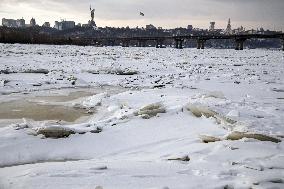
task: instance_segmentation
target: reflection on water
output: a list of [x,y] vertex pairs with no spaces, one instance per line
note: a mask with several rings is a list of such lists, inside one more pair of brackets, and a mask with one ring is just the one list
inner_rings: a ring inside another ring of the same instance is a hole
[[85,117],[90,115],[86,111],[86,110],[60,105],[39,104],[35,102],[41,101],[50,102],[65,102],[77,99],[83,97],[91,96],[95,93],[88,91],[77,91],[69,93],[68,95],[62,95],[42,96],[31,98],[24,98],[17,100],[6,102],[2,102],[0,105],[0,119],[6,119],[4,120],[13,119],[20,119],[25,118],[32,119],[36,121],[53,120],[62,120],[68,122],[74,122],[80,118]]
[[36,99],[41,101],[42,100],[46,101],[59,102],[66,102],[70,101],[83,97],[91,96],[95,94],[95,93],[88,91],[74,91],[76,92],[72,92],[67,95],[62,95],[48,96],[44,96],[36,97]]
[[36,121],[51,120],[63,120],[69,122],[73,122],[80,118],[81,117],[86,116],[88,115],[85,110],[79,109],[75,109],[71,107],[55,105],[44,105],[38,104],[34,102],[30,102],[26,100],[18,100],[14,101],[1,103],[0,108],[0,119],[16,119],[27,118],[32,119]]
[[[39,95],[33,94],[32,96],[24,95],[20,95],[20,97],[13,100],[9,101],[0,102],[0,127],[4,127],[12,123],[16,123],[23,118],[32,119],[36,121],[55,120],[61,120],[67,122],[80,122],[85,121],[89,118],[90,114],[84,109],[76,108],[68,106],[61,105],[65,102],[72,101],[80,98],[85,97],[91,96],[99,93],[106,92],[111,95],[120,93],[126,90],[124,88],[108,86],[106,87],[101,87],[89,89],[83,89],[67,90],[67,93],[62,90],[48,91]],[[9,100],[9,95],[4,97]],[[10,97],[13,99],[13,96]]]

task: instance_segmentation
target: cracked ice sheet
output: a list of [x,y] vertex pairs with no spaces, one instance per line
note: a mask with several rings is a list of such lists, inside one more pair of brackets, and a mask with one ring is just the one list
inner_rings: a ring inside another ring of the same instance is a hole
[[[0,174],[4,188],[10,186],[14,188],[22,187],[33,188],[47,188],[52,187],[63,188],[72,187],[76,188],[81,186],[87,188],[92,185],[103,186],[107,188],[161,188],[166,185],[171,188],[206,187],[222,186],[228,184],[238,187],[250,187],[252,183],[277,178],[284,173],[280,163],[283,159],[282,149],[283,145],[276,145],[272,143],[252,141],[226,141],[209,144],[201,144],[198,138],[198,133],[224,134],[225,131],[217,127],[212,120],[195,118],[185,113],[179,113],[179,115],[163,116],[145,121],[134,119],[125,124],[110,128],[98,135],[91,134],[83,135],[74,135],[67,139],[52,140],[48,139],[44,140],[28,136],[19,136],[21,143],[6,144],[7,148],[0,149],[10,155],[8,161],[14,159],[17,163],[20,156],[21,161],[39,158],[47,158],[45,163],[30,164],[1,168]],[[190,154],[191,162],[170,162],[166,160],[172,157],[179,157],[185,154]],[[82,159],[82,161],[48,162],[63,157],[73,159]],[[107,170],[97,170],[96,167],[107,166]],[[258,167],[263,167],[262,171],[257,171]],[[239,148],[231,151],[230,147]],[[8,135],[4,141],[9,141]],[[275,166],[275,170],[270,168]],[[255,170],[245,167],[251,167]]]

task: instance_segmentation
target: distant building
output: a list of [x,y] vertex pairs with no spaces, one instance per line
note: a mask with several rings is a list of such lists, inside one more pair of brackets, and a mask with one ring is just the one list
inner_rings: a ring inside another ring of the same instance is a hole
[[233,30],[232,33],[237,34],[245,33],[245,28],[242,26],[238,28]]
[[157,28],[153,25],[151,24],[150,24],[148,25],[146,25],[146,30],[152,30]]
[[225,34],[229,35],[232,34],[231,20],[229,18],[228,22],[227,27],[225,31]]
[[259,34],[265,34],[265,32],[264,28],[261,27],[257,32]]
[[84,28],[88,28],[89,26],[89,24],[82,24],[83,29]]
[[257,30],[251,29],[252,30],[247,30],[246,33],[251,34],[257,34]]
[[16,20],[12,19],[7,19],[3,18],[2,21],[2,25],[8,27],[17,27]]
[[71,29],[75,28],[75,22],[73,21],[64,21],[64,20],[60,22],[56,21],[55,20],[55,24],[54,28],[58,30],[64,30]]
[[36,22],[34,18],[33,17],[30,21],[30,27],[35,27],[36,26]]
[[57,21],[55,21],[55,22],[54,28],[58,30],[59,30],[59,22]]
[[96,27],[96,25],[95,21],[91,21],[93,20],[89,21],[88,22],[89,27]]
[[193,29],[193,25],[188,25],[187,28],[187,30],[192,31]]
[[215,22],[210,22],[209,32],[210,31],[215,31]]
[[22,28],[25,27],[25,20],[23,19],[24,18],[15,20],[13,19],[7,19],[3,18],[2,21],[2,25],[8,27]]
[[45,22],[43,25],[43,27],[48,27],[49,28],[50,27],[50,23],[49,22]]
[[18,28],[24,28],[25,26],[25,21],[22,17],[22,19],[17,19],[16,22]]

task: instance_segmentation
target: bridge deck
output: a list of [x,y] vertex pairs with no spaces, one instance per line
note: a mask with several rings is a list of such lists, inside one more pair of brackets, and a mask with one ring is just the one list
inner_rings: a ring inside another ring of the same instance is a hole
[[146,40],[144,41],[153,40],[177,40],[194,39],[198,40],[198,39],[202,40],[219,39],[261,39],[259,38],[266,39],[273,39],[271,38],[280,39],[284,39],[284,34],[282,33],[280,34],[270,34],[272,35],[264,34],[250,34],[230,35],[194,35],[174,36],[144,36],[124,37],[99,37],[89,38],[85,38],[83,39],[90,40],[98,40],[96,41],[103,40],[117,40],[124,41],[128,40],[129,41],[134,40],[141,41]]
[[252,39],[278,39],[282,40],[282,49],[284,52],[284,36],[283,32],[278,34],[270,34],[272,35],[264,34],[251,34],[229,35],[195,35],[173,36],[144,36],[122,37],[105,37],[83,38],[76,38],[75,40],[91,41],[94,42],[99,43],[99,44],[105,41],[109,41],[107,42],[112,46],[113,46],[115,42],[119,42],[124,47],[129,47],[130,45],[130,41],[136,41],[138,42],[138,46],[142,47],[146,47],[146,41],[156,41],[156,47],[159,48],[163,48],[163,41],[168,40],[173,40],[175,41],[175,45],[177,49],[182,49],[184,40],[192,40],[192,39],[197,41],[197,48],[200,49],[204,49],[205,47],[205,42],[208,40],[217,40],[228,39],[235,40],[236,46],[235,50],[243,50],[244,48],[244,44],[245,40]]

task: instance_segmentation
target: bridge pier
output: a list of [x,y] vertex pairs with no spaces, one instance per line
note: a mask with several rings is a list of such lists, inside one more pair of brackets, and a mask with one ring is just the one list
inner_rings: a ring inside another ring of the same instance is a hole
[[138,47],[142,47],[142,41],[138,40],[136,46]]
[[175,45],[176,49],[183,49],[183,44],[184,40],[182,39],[175,39]]
[[202,39],[198,39],[197,42],[197,49],[205,49],[205,44],[206,40]]
[[108,42],[108,46],[114,46],[115,42],[114,40],[109,40]]
[[137,41],[136,46],[137,47],[141,47],[141,45],[140,41]]
[[179,49],[179,42],[176,38],[175,40],[175,45],[176,49]]
[[244,41],[241,41],[239,46],[239,50],[243,50],[244,48]]
[[205,40],[201,40],[201,49],[205,49]]
[[246,39],[236,39],[236,46],[235,50],[243,50],[244,48],[244,43]]
[[240,50],[239,47],[240,45],[238,41],[236,39],[236,43],[235,41],[236,45],[235,50]]
[[163,40],[156,40],[156,48],[163,48]]
[[142,40],[144,41],[141,41],[142,45],[142,47],[146,47],[147,40],[146,42],[146,40]]
[[146,41],[144,40],[138,40],[137,46],[140,47],[146,47]]
[[97,47],[101,47],[102,46],[102,42],[100,41],[94,41],[94,45]]
[[129,41],[128,40],[124,40],[123,42],[122,40],[122,47],[129,47]]
[[201,49],[201,45],[200,40],[197,40],[197,49]]

